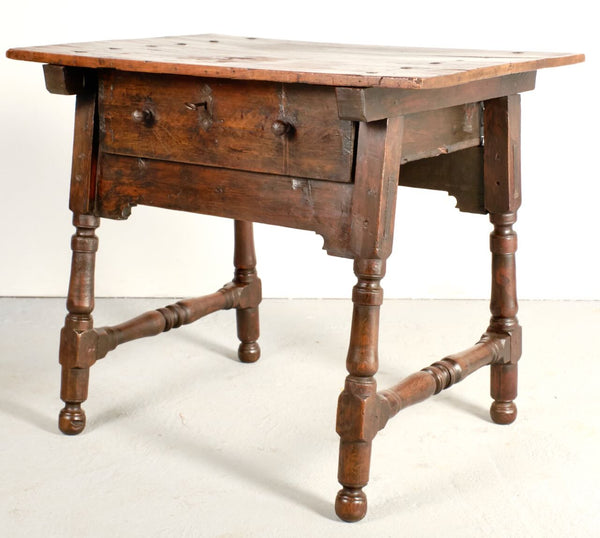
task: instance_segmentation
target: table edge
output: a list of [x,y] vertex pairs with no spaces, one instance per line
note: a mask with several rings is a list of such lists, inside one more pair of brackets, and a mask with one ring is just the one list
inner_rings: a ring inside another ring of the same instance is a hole
[[539,69],[571,65],[585,61],[585,54],[567,53],[563,55],[508,64],[510,69],[506,69],[506,64],[482,67],[464,71],[429,77],[398,77],[390,76],[315,72],[225,66],[201,65],[173,62],[152,62],[131,59],[90,57],[40,51],[35,47],[10,48],[5,55],[10,59],[93,69],[112,69],[137,72],[241,80],[251,80],[286,83],[299,83],[330,86],[367,88],[374,87],[404,89],[432,89],[456,86],[472,81],[498,77],[504,75],[534,71]]

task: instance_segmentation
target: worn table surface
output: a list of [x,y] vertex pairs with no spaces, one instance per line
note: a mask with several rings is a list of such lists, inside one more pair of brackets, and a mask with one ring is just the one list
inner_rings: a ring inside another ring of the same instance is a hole
[[342,86],[422,89],[446,87],[482,79],[581,62],[585,58],[582,54],[414,48],[316,43],[227,36],[207,34],[203,35],[151,38],[147,39],[104,41],[11,49],[6,56],[15,59],[92,68],[112,68],[122,70],[238,79],[289,82]]

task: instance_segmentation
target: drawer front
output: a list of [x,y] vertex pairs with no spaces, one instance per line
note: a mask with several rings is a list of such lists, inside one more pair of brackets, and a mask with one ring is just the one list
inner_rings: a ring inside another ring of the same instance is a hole
[[338,119],[334,87],[210,79],[171,75],[167,76],[114,71],[105,71],[100,77],[99,100],[101,150],[110,153],[290,176],[348,182],[352,179],[355,127],[352,121]]

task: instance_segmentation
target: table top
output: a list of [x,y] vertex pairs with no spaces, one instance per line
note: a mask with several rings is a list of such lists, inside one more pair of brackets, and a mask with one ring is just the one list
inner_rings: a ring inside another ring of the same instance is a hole
[[441,88],[504,75],[582,62],[585,58],[583,54],[414,48],[362,45],[330,44],[207,34],[203,35],[105,41],[9,49],[7,56],[14,59],[88,68],[109,68],[132,71],[235,79],[301,83],[340,86],[415,89]]

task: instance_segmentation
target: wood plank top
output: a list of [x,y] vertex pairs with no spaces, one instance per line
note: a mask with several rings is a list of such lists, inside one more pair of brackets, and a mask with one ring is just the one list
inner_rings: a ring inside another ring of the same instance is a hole
[[415,89],[441,88],[499,76],[576,63],[584,61],[584,55],[567,53],[513,52],[449,49],[435,49],[361,45],[330,44],[207,34],[203,35],[104,41],[9,49],[7,56],[13,59],[90,68],[111,68],[119,70],[222,78],[340,86]]

